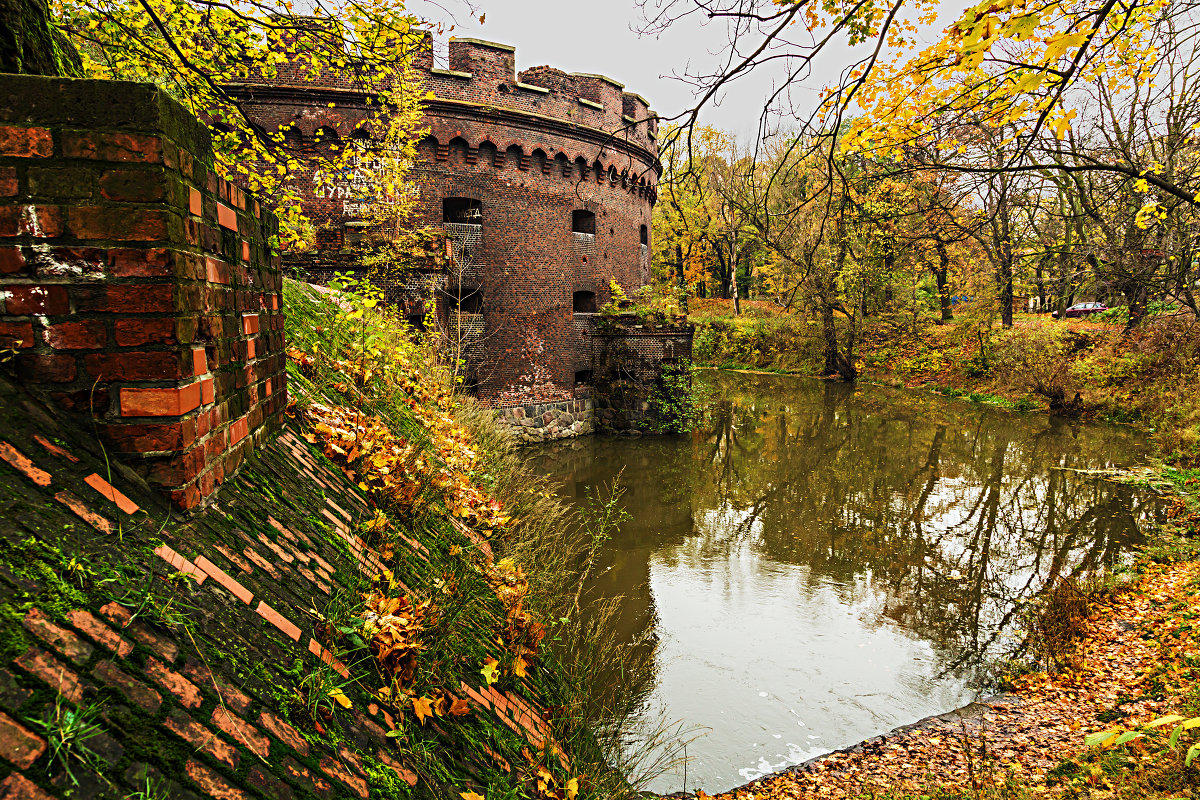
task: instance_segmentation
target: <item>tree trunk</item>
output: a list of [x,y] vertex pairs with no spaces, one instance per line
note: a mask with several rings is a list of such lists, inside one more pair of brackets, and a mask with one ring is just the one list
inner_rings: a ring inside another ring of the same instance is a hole
[[997,291],[1000,307],[1000,314],[1003,327],[1011,328],[1013,324],[1013,258],[1007,190],[1008,188],[1005,176],[1001,174],[994,219],[991,223],[992,243],[996,273]]
[[839,352],[833,303],[826,293],[826,284],[824,278],[818,274],[815,280],[818,301],[820,305],[824,346],[824,375],[828,377],[839,372]]
[[1043,314],[1045,305],[1045,287],[1043,271],[1043,262],[1040,258],[1036,267],[1036,284],[1038,296],[1038,312]]
[[944,242],[938,240],[937,245],[939,260],[939,265],[934,272],[939,298],[940,310],[941,314],[939,324],[943,324],[953,320],[948,285],[948,270],[949,258]]
[[688,313],[688,293],[681,245],[677,241],[675,248],[677,279],[681,309],[685,315]]
[[[849,382],[855,381],[857,377],[857,372],[854,362],[857,328],[859,323],[865,316],[866,292],[865,287],[860,280],[857,307],[853,315],[848,315],[846,329],[846,341],[843,351],[838,354],[839,367],[838,372],[842,379]],[[837,266],[839,276],[844,274],[847,247],[845,237],[841,235]]]
[[998,278],[1000,282],[1000,298],[1002,327],[1009,328],[1013,327],[1013,305],[1014,299],[1012,262],[1006,259],[1002,264]]
[[719,274],[714,275],[715,282],[720,288],[720,295],[721,299],[730,299],[729,286],[725,276],[727,275],[725,251],[720,247],[715,247],[714,252],[717,258]]
[[736,236],[731,240],[730,253],[730,274],[731,278],[730,282],[735,316],[740,315],[740,303],[737,276],[738,256]]

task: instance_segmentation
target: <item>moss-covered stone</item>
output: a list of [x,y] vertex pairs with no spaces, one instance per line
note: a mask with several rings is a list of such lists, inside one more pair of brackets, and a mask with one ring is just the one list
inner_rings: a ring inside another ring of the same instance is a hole
[[0,72],[70,77],[82,77],[83,71],[80,56],[74,47],[54,24],[46,0],[0,0]]

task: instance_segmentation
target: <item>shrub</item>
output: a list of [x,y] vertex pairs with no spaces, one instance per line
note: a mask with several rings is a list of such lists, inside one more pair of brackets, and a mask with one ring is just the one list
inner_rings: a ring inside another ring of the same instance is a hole
[[662,434],[688,432],[697,426],[707,413],[710,398],[706,392],[696,386],[694,379],[696,368],[690,360],[684,359],[677,364],[664,366],[661,377],[652,389],[648,398],[649,416],[643,420],[641,427],[648,432]]
[[[993,347],[992,359],[996,375],[1015,385],[1024,387],[1048,400],[1051,412],[1062,413],[1078,412],[1080,403],[1072,377],[1072,355],[1078,347],[1072,333],[1063,326],[1038,322],[1020,328],[1005,331]],[[1072,393],[1076,395],[1070,400],[1066,399]]]

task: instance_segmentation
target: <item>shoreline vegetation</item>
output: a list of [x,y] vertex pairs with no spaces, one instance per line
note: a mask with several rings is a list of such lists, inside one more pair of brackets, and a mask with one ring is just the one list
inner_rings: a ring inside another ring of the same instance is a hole
[[[1021,412],[1042,412],[1140,427],[1154,448],[1154,463],[1106,477],[1147,486],[1174,498],[1165,522],[1154,531],[1129,567],[1082,582],[1061,579],[1030,602],[1025,615],[1027,653],[999,695],[894,730],[716,795],[723,800],[824,797],[920,800],[1063,797],[1146,798],[1191,797],[1200,790],[1200,760],[1192,764],[1188,752],[1200,729],[1200,644],[1194,640],[1193,620],[1200,618],[1200,396],[1200,347],[1191,318],[1152,319],[1132,335],[1103,322],[1018,315],[1013,329],[1003,330],[971,318],[944,325],[903,325],[908,321],[884,320],[866,330],[858,356],[861,382],[920,390]],[[743,316],[733,316],[727,300],[693,300],[692,319],[697,328],[695,361],[701,367],[822,378],[821,341],[804,316],[778,313],[767,304],[743,301]]]
[[[1193,388],[1200,383],[1200,328],[1190,315],[1165,315],[1145,320],[1140,328],[1128,332],[1118,323],[1085,319],[1055,320],[1046,315],[1016,314],[1013,328],[1003,329],[991,315],[968,310],[940,326],[925,316],[883,315],[868,320],[855,356],[860,382],[933,391],[946,396],[1022,411],[1047,411],[1061,416],[1135,425],[1145,430],[1157,456],[1171,466],[1200,467],[1200,393]],[[771,302],[742,300],[743,314],[734,316],[731,301],[692,298],[690,320],[696,327],[694,362],[699,366],[825,377],[819,321],[798,313],[783,313]]]

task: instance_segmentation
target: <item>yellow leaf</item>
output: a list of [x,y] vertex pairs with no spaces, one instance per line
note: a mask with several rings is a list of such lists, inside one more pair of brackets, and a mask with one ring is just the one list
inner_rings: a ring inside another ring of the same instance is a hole
[[575,800],[579,792],[578,778],[571,778],[566,785],[566,791],[568,800]]
[[334,688],[328,692],[328,697],[334,700],[344,708],[348,709],[352,707],[352,703],[348,697],[344,693],[341,689]]
[[430,699],[426,697],[415,698],[415,696],[412,700],[412,704],[414,712],[417,716],[420,723],[423,724],[426,718],[430,717],[433,713]]
[[1023,76],[1016,82],[1015,87],[1016,91],[1021,92],[1030,92],[1038,89],[1047,76],[1045,72],[1034,72]]
[[526,676],[526,669],[527,663],[524,657],[518,657],[514,663],[514,672],[517,676],[522,678]]
[[483,667],[480,671],[489,685],[496,683],[499,677],[498,670],[498,659],[488,659]]
[[1080,33],[1060,35],[1051,39],[1047,43],[1047,47],[1045,53],[1045,59],[1048,61],[1055,60],[1066,54],[1068,50],[1073,50],[1082,45],[1087,38],[1085,34]]
[[484,797],[474,792],[461,792],[460,797],[464,800],[485,800]]

